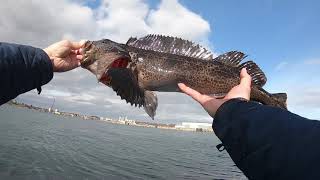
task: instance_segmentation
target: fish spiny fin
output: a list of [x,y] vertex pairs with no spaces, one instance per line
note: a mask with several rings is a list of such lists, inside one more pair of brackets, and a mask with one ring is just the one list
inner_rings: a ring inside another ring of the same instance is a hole
[[138,40],[136,37],[130,37],[128,41],[127,40],[126,45],[129,45],[133,43]]
[[137,48],[165,53],[167,53],[184,56],[202,59],[205,60],[209,60],[213,59],[213,57],[212,53],[203,47],[193,42],[186,40],[180,38],[160,35],[154,35],[152,34],[138,39],[136,38],[131,38],[127,41],[126,45]]
[[215,61],[219,61],[225,64],[236,67],[240,64],[239,63],[247,56],[244,53],[236,51],[232,51],[228,52],[218,56],[219,57],[214,58]]
[[239,70],[243,69],[241,68],[246,68],[247,71],[250,76],[251,76],[253,84],[257,86],[261,87],[266,84],[267,79],[263,71],[259,68],[257,64],[252,61],[247,61],[239,66]]

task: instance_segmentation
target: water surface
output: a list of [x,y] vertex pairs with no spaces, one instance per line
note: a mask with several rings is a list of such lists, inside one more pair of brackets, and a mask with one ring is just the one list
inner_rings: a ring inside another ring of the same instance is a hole
[[40,113],[32,110],[4,105],[0,107],[0,179],[125,179],[244,179],[244,177],[225,151],[220,152],[214,147],[220,143],[214,133],[205,133],[187,132],[128,126],[111,124],[100,121],[84,120],[44,113]]

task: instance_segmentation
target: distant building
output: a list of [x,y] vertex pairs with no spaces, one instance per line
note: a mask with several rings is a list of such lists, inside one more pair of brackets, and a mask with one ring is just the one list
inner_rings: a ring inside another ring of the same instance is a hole
[[209,123],[200,123],[186,122],[182,122],[181,124],[174,126],[177,128],[194,128],[192,129],[201,128],[211,128],[211,124]]
[[131,125],[136,125],[136,124],[135,120],[131,120],[126,117],[128,116],[123,117],[119,116],[118,121],[118,123],[122,124]]
[[212,131],[212,127],[210,126],[213,126],[209,123],[199,123],[187,122],[183,122],[180,124],[175,125],[175,128],[178,129],[186,130],[203,131]]
[[56,114],[60,115],[60,111],[59,113],[58,109],[55,109],[53,113]]
[[125,120],[125,124],[128,125],[136,125],[135,120],[127,120],[129,119]]

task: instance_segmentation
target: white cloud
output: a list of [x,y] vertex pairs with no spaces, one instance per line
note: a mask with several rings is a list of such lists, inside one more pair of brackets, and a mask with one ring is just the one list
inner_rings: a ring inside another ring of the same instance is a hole
[[[31,1],[19,0],[14,1],[10,0],[2,0],[0,8],[0,37],[1,41],[5,41],[33,45],[33,46],[44,47],[63,38],[70,38],[76,40],[85,39],[94,40],[104,38],[108,38],[115,41],[124,42],[131,36],[142,36],[149,33],[158,33],[181,37],[197,42],[201,42],[210,47],[208,36],[211,30],[209,23],[201,17],[180,4],[177,0],[164,0],[160,2],[156,9],[151,9],[149,5],[143,0],[103,0],[99,6],[94,9],[85,5],[87,1],[81,0],[35,0]],[[138,119],[149,120],[142,108],[138,109],[130,106],[125,101],[120,99],[111,89],[98,83],[94,76],[84,69],[80,68],[69,72],[54,75],[54,79],[47,85],[43,87],[42,95],[39,96],[33,91],[19,97],[27,102],[39,104],[50,107],[54,96],[56,99],[56,106],[65,110],[77,112],[107,116],[113,116],[126,115]],[[184,121],[184,119],[191,121],[202,121],[202,116],[207,121],[211,119],[199,106],[187,97],[176,93],[160,93],[159,98],[158,114],[155,118],[161,121],[165,121],[167,117],[172,121]]]
[[159,6],[159,8],[155,10],[151,10],[150,15],[147,20],[148,24],[152,27],[152,32],[157,33],[164,34],[174,36],[179,36],[183,38],[197,40],[206,40],[207,36],[210,31],[210,24],[199,15],[192,12],[183,6],[176,0],[163,0]]
[[104,0],[101,5],[96,12],[97,16],[97,29],[98,27],[97,33],[100,38],[106,37],[112,39],[116,41],[120,41],[124,42],[131,36],[141,36],[150,32],[151,28],[146,24],[145,19],[148,15],[149,8],[148,5],[141,0],[133,0],[129,1],[123,0]]
[[15,1],[5,0],[1,1],[0,12],[1,16],[0,17],[0,40],[5,41],[28,44],[36,46],[44,47],[53,42],[60,40],[61,38],[71,36],[77,38],[93,37],[90,34],[92,28],[95,24],[93,16],[93,10],[85,6],[80,5],[76,3],[64,0],[51,1],[47,0],[43,1],[39,0],[28,1],[20,0]]
[[202,17],[192,12],[184,7],[176,0],[166,0],[162,1],[157,9],[151,9],[145,1],[141,0],[103,0],[97,9],[92,9],[84,5],[78,1],[58,0],[57,1],[43,0],[26,1],[22,0],[13,1],[7,0],[3,0],[0,9],[0,37],[2,41],[6,41],[29,44],[44,47],[55,41],[65,38],[80,39],[95,39],[108,38],[117,41],[125,41],[131,36],[142,36],[149,33],[159,33],[186,38],[190,40],[208,42],[207,37],[210,31],[210,26]]
[[288,66],[289,63],[284,61],[285,62],[281,62],[275,67],[275,71],[279,71],[283,69],[287,66]]
[[320,59],[313,59],[305,61],[305,64],[310,65],[320,65]]

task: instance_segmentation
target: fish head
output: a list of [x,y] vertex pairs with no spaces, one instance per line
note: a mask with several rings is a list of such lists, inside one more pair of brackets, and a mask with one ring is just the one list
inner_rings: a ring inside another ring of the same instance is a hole
[[110,68],[126,68],[129,62],[131,61],[130,56],[124,45],[112,41],[107,39],[96,41],[87,41],[83,49],[82,48],[82,53],[84,57],[81,62],[81,66],[96,75],[97,79],[101,82],[109,86],[110,86],[110,77],[108,77],[107,72]]

